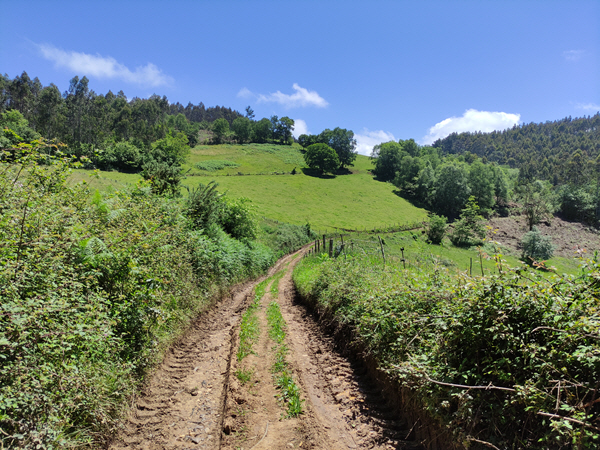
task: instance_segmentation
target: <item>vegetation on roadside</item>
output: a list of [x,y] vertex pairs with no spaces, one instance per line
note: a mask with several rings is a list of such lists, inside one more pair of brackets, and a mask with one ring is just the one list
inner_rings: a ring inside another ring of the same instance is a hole
[[66,183],[75,161],[63,155],[64,146],[39,139],[29,142],[19,137],[17,144],[0,152],[0,415],[1,444],[7,447],[51,449],[87,445],[97,446],[107,439],[130,395],[162,352],[198,313],[209,307],[213,298],[229,285],[260,275],[272,265],[282,248],[271,248],[252,239],[257,227],[249,206],[228,200],[207,186],[185,200],[156,195],[149,183],[143,181],[120,191],[92,192],[87,183]]
[[599,288],[600,266],[596,259],[586,262],[577,276],[553,276],[546,279],[525,265],[511,270],[504,261],[501,274],[483,277],[455,276],[439,264],[419,268],[373,264],[370,257],[351,252],[346,258],[332,259],[319,255],[306,258],[297,265],[293,277],[300,294],[353,335],[353,341],[367,353],[376,359],[381,367],[416,399],[432,421],[453,433],[456,440],[468,447],[479,441],[498,448],[594,448],[600,444],[600,408],[597,383],[600,378],[600,292]]

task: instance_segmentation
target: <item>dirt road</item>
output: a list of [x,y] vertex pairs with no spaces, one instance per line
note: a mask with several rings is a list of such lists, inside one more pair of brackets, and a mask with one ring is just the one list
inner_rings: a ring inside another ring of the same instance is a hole
[[[302,256],[301,251],[281,259],[267,276],[272,278],[280,270],[285,272],[279,280],[278,295],[271,299],[270,283],[256,310],[259,334],[253,345],[253,352],[241,363],[236,357],[239,341],[240,318],[254,297],[253,292],[256,283],[249,283],[242,286],[201,317],[180,343],[172,349],[138,398],[124,428],[111,448],[115,450],[134,449],[253,449],[392,449],[417,448],[416,444],[407,440],[411,427],[400,420],[395,408],[387,404],[379,388],[370,381],[366,371],[358,360],[348,359],[339,352],[333,339],[325,334],[306,309],[296,301],[291,276],[292,269]],[[266,309],[271,301],[277,301],[285,325],[288,368],[299,389],[303,412],[297,417],[287,417],[285,405],[275,384],[272,370],[275,356],[274,343],[269,336]],[[251,375],[240,382],[241,367]]]

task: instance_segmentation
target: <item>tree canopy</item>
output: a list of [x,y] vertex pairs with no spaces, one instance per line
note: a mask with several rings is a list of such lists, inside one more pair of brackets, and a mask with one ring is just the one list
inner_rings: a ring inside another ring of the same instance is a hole
[[339,160],[335,150],[323,143],[316,143],[308,147],[304,156],[307,164],[310,168],[318,170],[321,173],[335,171],[339,166]]

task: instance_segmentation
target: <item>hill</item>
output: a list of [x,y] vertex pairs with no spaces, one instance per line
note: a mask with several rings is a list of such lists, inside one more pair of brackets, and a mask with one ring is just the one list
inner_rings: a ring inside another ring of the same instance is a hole
[[[375,181],[369,171],[372,166],[368,157],[359,155],[351,172],[343,175],[319,177],[304,168],[303,156],[298,145],[288,146],[265,144],[253,144],[237,145],[226,144],[222,145],[198,146],[192,149],[185,165],[188,174],[182,185],[191,188],[214,181],[219,184],[219,191],[225,191],[233,198],[248,197],[257,208],[258,214],[275,220],[295,224],[310,223],[314,230],[332,231],[336,228],[359,230],[403,225],[425,220],[427,216],[426,210],[414,206],[394,193],[395,188],[392,184]],[[137,182],[139,175],[110,172],[100,172],[100,179],[90,179],[91,186],[103,190]],[[74,181],[88,178],[89,172],[79,170],[71,177]],[[290,174],[296,168],[296,175]]]
[[506,130],[487,133],[475,132],[453,133],[445,138],[434,142],[433,146],[440,149],[444,154],[458,154],[469,153],[484,157],[490,161],[508,165],[513,168],[521,168],[525,177],[550,180],[555,184],[569,183],[582,184],[595,177],[596,160],[600,152],[600,112],[593,116],[574,118],[569,117],[552,122],[523,124]]

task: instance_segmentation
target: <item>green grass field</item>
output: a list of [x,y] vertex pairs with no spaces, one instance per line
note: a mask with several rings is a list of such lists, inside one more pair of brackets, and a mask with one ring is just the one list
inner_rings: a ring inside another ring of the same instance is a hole
[[[193,148],[185,166],[187,177],[182,184],[190,188],[213,181],[218,182],[218,190],[233,198],[248,197],[255,206],[258,215],[281,222],[303,225],[308,222],[319,233],[334,232],[339,229],[364,230],[411,223],[426,220],[427,212],[414,206],[394,193],[395,188],[391,184],[375,181],[369,171],[372,167],[369,157],[358,155],[351,174],[332,177],[318,177],[305,174],[303,156],[298,145],[288,146],[264,144],[230,145],[230,144],[208,146],[204,145]],[[440,246],[427,245],[420,237],[416,241],[409,232],[386,236],[390,257],[399,257],[402,246],[407,254],[420,255],[421,260],[433,257],[441,264],[463,271],[468,270],[473,258],[473,272],[479,270],[479,254],[476,250],[460,249],[450,245]],[[70,178],[74,182],[86,180],[92,189],[106,190],[117,189],[137,182],[141,177],[136,174],[127,174],[116,172],[99,172],[100,177],[96,179],[90,171],[76,170]],[[546,265],[556,267],[558,272],[577,273],[579,261],[563,258],[552,258]],[[236,167],[226,166],[217,170],[200,170],[195,165],[209,161],[235,163]],[[496,262],[490,259],[483,259],[485,273],[497,271]],[[504,254],[504,259],[512,266],[519,265],[518,258]],[[182,194],[187,196],[187,190],[182,189]],[[296,167],[296,176],[290,173]]]
[[[376,181],[368,171],[372,166],[368,157],[358,155],[351,174],[325,178],[307,175],[301,170],[304,166],[303,156],[298,145],[288,146],[265,144],[198,146],[192,149],[185,167],[187,177],[182,184],[191,188],[214,180],[219,184],[219,190],[234,198],[248,197],[257,208],[257,214],[274,220],[295,224],[310,223],[314,230],[333,232],[335,228],[358,229],[369,229],[416,222],[426,219],[426,211],[416,207],[393,193],[395,188],[390,184]],[[76,182],[86,179],[91,187],[103,191],[112,188],[118,189],[128,184],[133,184],[140,179],[139,175],[114,172],[100,172],[100,179],[93,178],[90,171],[76,170],[70,179]],[[212,160],[234,162],[240,166],[211,171],[197,169],[195,164]],[[296,175],[289,174],[296,167]],[[187,195],[187,190],[182,190],[183,195]]]

